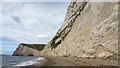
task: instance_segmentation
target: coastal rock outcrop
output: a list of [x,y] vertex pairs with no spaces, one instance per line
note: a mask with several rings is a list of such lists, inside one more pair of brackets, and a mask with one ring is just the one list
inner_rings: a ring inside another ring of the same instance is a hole
[[45,44],[26,44],[22,43],[20,44],[19,44],[18,48],[14,51],[13,56],[35,56],[37,52],[42,50],[44,48]]
[[90,1],[78,2],[77,1],[75,2],[71,2],[67,10],[66,16],[64,22],[62,26],[58,31],[53,39],[49,42],[48,43],[43,50],[38,53],[38,55],[45,55],[62,56],[70,56],[75,57],[73,56],[82,57],[99,57],[101,58],[113,56],[118,54],[118,3],[116,2],[88,2]]

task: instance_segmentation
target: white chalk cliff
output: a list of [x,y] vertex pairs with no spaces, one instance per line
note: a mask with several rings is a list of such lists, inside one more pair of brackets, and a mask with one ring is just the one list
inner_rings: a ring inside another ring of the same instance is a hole
[[113,56],[118,54],[118,3],[116,2],[92,2],[86,1],[88,2],[71,2],[67,10],[66,16],[64,22],[62,26],[57,32],[55,36],[45,47],[42,51],[38,52],[37,56],[38,55],[45,55],[62,56],[68,56],[85,57],[100,57],[100,58]]

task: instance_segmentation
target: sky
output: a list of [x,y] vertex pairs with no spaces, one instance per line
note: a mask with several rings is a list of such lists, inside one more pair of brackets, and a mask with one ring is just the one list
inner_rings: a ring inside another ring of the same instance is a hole
[[1,42],[2,48],[2,54],[6,54],[11,55],[13,53],[20,43],[24,43],[39,44],[45,44],[51,40],[53,38],[57,31],[62,25],[64,21],[67,10],[69,3],[70,2],[2,2],[2,23],[0,23],[0,26],[2,26],[2,30],[1,28],[0,32],[2,32],[2,35],[0,35],[0,39],[2,39],[2,44]]

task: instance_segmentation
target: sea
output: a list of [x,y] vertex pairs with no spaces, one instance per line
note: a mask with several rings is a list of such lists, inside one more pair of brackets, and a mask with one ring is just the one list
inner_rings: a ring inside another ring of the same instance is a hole
[[17,56],[5,55],[1,55],[0,57],[2,57],[2,60],[0,58],[0,61],[2,61],[2,66],[0,67],[3,68],[10,68],[15,67],[28,66],[35,64],[42,63],[39,61],[44,60],[46,60],[42,57],[28,56]]

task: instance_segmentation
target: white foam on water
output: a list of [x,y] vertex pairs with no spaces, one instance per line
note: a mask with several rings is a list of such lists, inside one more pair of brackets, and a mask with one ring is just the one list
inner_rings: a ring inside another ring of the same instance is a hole
[[27,66],[39,63],[41,63],[37,61],[46,60],[44,58],[40,57],[38,59],[26,61],[22,63],[20,63],[16,65],[13,66]]

